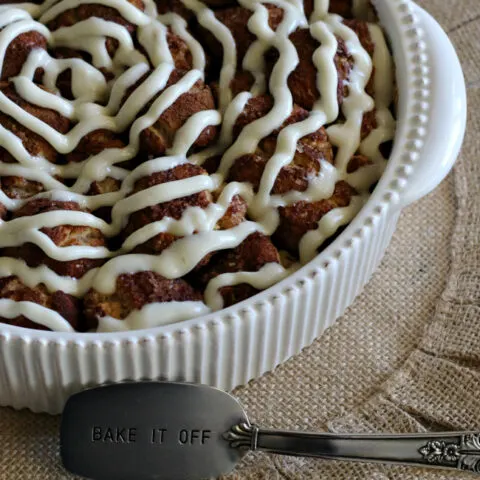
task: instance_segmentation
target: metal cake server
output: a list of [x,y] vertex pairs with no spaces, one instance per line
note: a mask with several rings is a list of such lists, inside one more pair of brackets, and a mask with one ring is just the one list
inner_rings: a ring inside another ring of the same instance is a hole
[[74,395],[68,400],[62,417],[61,432],[61,455],[64,466],[73,473],[97,480],[110,479],[143,479],[193,480],[215,477],[229,472],[248,450],[259,450],[279,454],[316,457],[328,459],[391,463],[465,470],[480,474],[480,432],[436,433],[409,435],[365,435],[317,433],[264,429],[250,423],[243,408],[234,397],[217,389],[202,385],[165,382],[133,382],[93,388]]

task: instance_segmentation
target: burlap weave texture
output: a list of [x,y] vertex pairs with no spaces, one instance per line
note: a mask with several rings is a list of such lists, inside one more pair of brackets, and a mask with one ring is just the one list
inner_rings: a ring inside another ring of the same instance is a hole
[[[311,346],[273,372],[235,391],[252,419],[262,425],[296,429],[346,431],[389,431],[402,432],[432,429],[480,429],[480,203],[480,162],[476,159],[480,148],[480,45],[480,0],[420,0],[420,4],[429,10],[449,32],[461,57],[469,90],[469,128],[463,154],[452,175],[435,192],[405,210],[383,262],[371,281],[343,318]],[[58,464],[58,418],[0,408],[0,480],[72,478]],[[419,469],[378,466],[250,454],[227,480],[266,479],[412,480],[469,479],[469,475]]]

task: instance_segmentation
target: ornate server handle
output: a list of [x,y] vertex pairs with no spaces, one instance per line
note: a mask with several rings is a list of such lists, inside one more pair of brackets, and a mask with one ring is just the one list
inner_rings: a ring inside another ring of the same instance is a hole
[[262,429],[256,426],[244,423],[235,426],[225,436],[233,448],[246,448],[287,455],[320,457],[326,459],[389,463],[457,469],[480,474],[480,433],[462,432],[401,435],[388,435],[378,434],[368,435],[348,434],[314,433],[272,430]]

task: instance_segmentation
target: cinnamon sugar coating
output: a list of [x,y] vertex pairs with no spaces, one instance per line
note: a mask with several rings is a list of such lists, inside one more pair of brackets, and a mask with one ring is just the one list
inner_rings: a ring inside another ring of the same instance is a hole
[[[152,126],[143,130],[140,135],[140,150],[152,158],[163,155],[173,144],[176,133],[192,115],[202,111],[215,109],[215,104],[211,89],[200,80],[197,80],[191,89],[178,97],[172,105],[165,109]],[[214,141],[217,134],[217,127],[212,125],[204,128],[191,147],[195,149],[206,147]],[[164,89],[154,96],[154,98],[143,108],[143,113],[146,113],[156,99],[169,87],[177,83],[187,72],[182,70],[175,69],[172,72]],[[134,88],[129,91],[124,99],[125,101],[134,89]],[[136,84],[139,84],[145,79],[143,78]]]
[[[188,208],[195,207],[205,209],[214,201],[214,197],[210,191],[205,190],[198,193],[157,204],[136,211],[131,214],[121,236],[124,240],[137,230],[153,222],[159,221],[166,217],[179,220]],[[157,172],[147,177],[143,177],[135,183],[134,188],[130,195],[157,185],[201,175],[208,175],[204,169],[190,163],[184,163],[171,169]],[[173,242],[182,237],[167,232],[163,232],[156,235],[147,241],[135,247],[132,253],[160,254],[164,250],[170,246]],[[225,214],[219,221],[217,225],[217,229],[227,229],[239,224],[245,218],[246,210],[246,205],[243,199],[236,194]],[[198,266],[207,263],[211,255],[207,255]]]
[[[299,62],[295,69],[288,77],[288,84],[295,103],[308,110],[312,110],[313,106],[320,96],[317,86],[317,69],[312,59],[315,52],[320,45],[318,41],[313,37],[308,29],[298,29],[291,34],[289,38],[296,49],[299,58]],[[350,55],[344,40],[337,36],[337,49],[334,61],[338,76],[337,99],[340,106],[348,92],[346,84],[353,65],[353,59]],[[275,49],[268,52],[267,60],[271,70],[278,59],[278,53]]]
[[[2,256],[22,259],[31,267],[36,267],[40,265],[45,265],[61,276],[80,278],[91,269],[99,266],[104,263],[104,259],[91,259],[85,258],[68,261],[59,261],[51,258],[37,245],[30,243],[26,243],[20,246],[3,248]],[[87,226],[61,225],[50,228],[43,228],[39,230],[46,235],[59,247],[77,246],[106,247],[105,237],[100,230]],[[13,219],[48,212],[60,210],[73,211],[82,211],[76,202],[60,202],[44,198],[31,200],[13,214]]]
[[[56,150],[41,136],[31,131],[13,118],[1,112],[0,113],[0,125],[14,134],[21,140],[24,147],[33,157],[42,157],[55,164],[59,156]],[[59,132],[64,134],[67,133],[70,127],[70,121],[54,110],[34,105],[24,100],[16,91],[13,83],[7,82],[0,82],[0,92],[6,96],[11,101],[31,115],[37,118]],[[0,146],[0,161],[7,163],[16,163],[16,161],[8,151]],[[48,91],[47,89],[39,85],[39,88]]]
[[[353,14],[353,0],[329,0],[329,13],[337,14],[345,18],[350,18]],[[314,4],[315,0],[304,0],[304,10],[307,16],[310,16],[314,8]]]
[[[256,36],[249,30],[248,23],[253,13],[251,10],[241,6],[234,6],[228,8],[220,9],[215,11],[215,17],[230,30],[231,34],[235,41],[237,56],[237,64],[240,69],[244,57],[251,44],[256,40]],[[202,31],[203,39],[211,56],[217,59],[221,59],[223,54],[223,48],[219,41],[209,31]],[[268,19],[270,28],[275,31],[283,18],[283,10],[272,4],[267,3],[263,5],[268,9],[269,19]]]
[[121,185],[121,181],[117,179],[110,177],[106,177],[105,179],[98,181],[93,181],[89,189],[86,194],[89,195],[98,195],[116,192],[120,189]]
[[[320,44],[311,34],[309,29],[297,29],[289,37],[297,51],[299,62],[294,71],[289,75],[288,83],[294,102],[307,110],[311,110],[320,96],[317,85],[317,69],[313,61],[313,56]],[[354,60],[350,53],[344,40],[337,35],[337,49],[334,59],[338,77],[337,96],[338,105],[341,105],[348,94],[348,79],[354,64]],[[362,45],[370,56],[373,56],[374,45],[366,22],[359,20],[345,20],[345,24],[357,34]],[[267,54],[267,61],[271,70],[279,57],[277,51],[272,49]],[[373,96],[373,74],[366,92]]]
[[[204,209],[212,202],[212,197],[209,191],[204,190],[198,193],[166,202],[153,205],[134,212],[130,215],[122,236],[125,238],[144,226],[167,217],[179,220],[187,208],[192,207],[198,207]],[[133,191],[129,194],[131,195],[154,186],[199,175],[207,175],[207,172],[200,167],[189,163],[184,163],[171,169],[157,172],[147,177],[142,178],[135,183]],[[160,233],[148,242],[147,245],[141,245],[136,248],[136,253],[159,253],[170,245],[177,237],[168,233]]]
[[167,14],[171,12],[178,14],[182,17],[188,22],[194,19],[194,15],[192,11],[185,6],[181,0],[154,0],[159,14]]
[[[333,164],[333,151],[325,129],[322,128],[299,139],[292,161],[281,169],[275,180],[271,193],[276,194],[283,194],[293,190],[303,191],[308,188],[309,181],[319,173],[321,159]],[[261,140],[254,153],[242,156],[236,160],[230,169],[228,176],[229,181],[250,182],[256,192],[258,190],[263,173],[268,162],[275,152],[276,148],[278,133],[287,126],[307,118],[309,112],[294,104],[291,115],[285,120],[281,127],[273,131],[271,135]],[[238,134],[246,125],[266,115],[273,106],[273,99],[267,95],[251,98],[238,118],[233,131]]]
[[[18,277],[12,276],[0,278],[0,299],[7,299],[17,301],[32,302],[52,310],[60,314],[77,331],[87,331],[88,325],[82,320],[80,302],[78,299],[61,291],[49,292],[44,284],[40,284],[32,288],[25,286]],[[22,315],[11,319],[2,317],[0,313],[0,322],[20,327],[41,330],[49,330],[48,328],[36,323]]]
[[67,162],[79,162],[85,160],[91,156],[99,154],[105,150],[114,148],[121,149],[126,146],[123,140],[119,136],[119,135],[105,129],[100,129],[89,133],[83,137],[73,151],[65,156]]
[[96,323],[100,317],[108,316],[118,319],[125,319],[132,311],[139,310],[149,303],[164,302],[202,301],[202,295],[183,279],[167,279],[153,272],[139,272],[134,274],[122,274],[117,278],[115,291],[111,294],[102,294],[92,289],[86,295],[84,301],[84,314],[90,323]]
[[[220,230],[227,230],[233,228],[238,225],[245,220],[247,213],[247,205],[245,200],[239,195],[235,195],[232,200],[228,208],[223,216],[217,223],[217,228]],[[219,194],[218,192],[214,192],[214,197],[218,198]]]
[[[347,20],[344,20],[344,24],[354,31],[358,37],[362,46],[366,51],[369,55],[369,56],[373,58],[375,47],[370,32],[367,22],[355,19],[351,19]],[[374,97],[374,86],[375,70],[375,66],[373,66],[372,74],[366,87],[366,91],[370,96]]]
[[[87,19],[97,17],[109,22],[116,23],[126,28],[131,35],[135,30],[135,25],[124,19],[120,13],[114,8],[99,4],[92,3],[90,4],[81,4],[74,8],[63,11],[56,17],[47,23],[47,27],[52,31],[56,30],[63,27],[69,27]],[[110,56],[114,56],[118,47],[118,40],[107,36],[106,43],[106,47]],[[142,0],[126,0],[141,11],[145,8]]]
[[[304,191],[308,188],[309,183],[320,171],[320,161],[325,160],[332,164],[332,149],[324,129],[323,128],[302,138],[297,144],[293,159],[289,164],[281,169],[275,180],[271,194],[284,194],[293,190]],[[254,154],[245,155],[236,160],[229,173],[229,179],[233,181],[248,182],[252,184],[255,191],[258,191],[261,179],[268,161],[275,152],[276,142],[275,137],[268,137],[261,141]]]
[[353,173],[363,167],[374,164],[373,163],[370,159],[364,155],[362,155],[358,154],[358,155],[353,156],[350,160],[347,167],[347,172],[348,174]]
[[[236,120],[233,129],[233,133],[234,137],[238,136],[245,126],[267,115],[274,106],[274,100],[272,96],[268,94],[263,94],[250,98],[242,111]],[[272,130],[271,135],[277,135],[281,130],[287,126],[301,121],[307,118],[310,112],[295,104],[293,104],[291,113],[289,115],[283,122],[279,128]]]
[[29,31],[16,36],[8,46],[5,55],[1,72],[0,80],[4,81],[20,74],[21,70],[29,55],[34,49],[46,49],[47,42],[45,37],[40,33],[36,31]]
[[174,33],[170,26],[167,30],[167,43],[175,65],[175,68],[181,70],[189,70],[193,68],[193,63],[192,55],[188,46],[184,39],[180,36]]
[[280,223],[272,238],[278,247],[286,250],[298,256],[298,247],[301,239],[309,230],[313,230],[318,227],[318,223],[324,215],[335,208],[345,207],[349,205],[351,199],[357,192],[346,181],[341,181],[336,184],[334,192],[330,198],[316,202],[310,202],[300,201],[286,207],[279,207]]
[[[195,276],[196,280],[201,286],[206,287],[209,281],[218,276],[225,273],[246,272],[255,272],[261,269],[265,265],[269,263],[280,263],[280,257],[277,249],[268,237],[257,232],[250,235],[236,248],[217,253],[212,259],[210,263]],[[238,285],[222,287],[219,291],[223,298],[225,308],[248,298],[260,291],[248,284],[243,283]]]
[[365,113],[362,120],[361,131],[361,141],[368,137],[371,132],[376,129],[378,125],[376,117],[377,112],[375,108],[369,112]]
[[27,179],[23,177],[15,176],[2,176],[0,179],[0,190],[6,194],[10,199],[27,199],[43,191],[44,191],[44,186],[39,182]]

